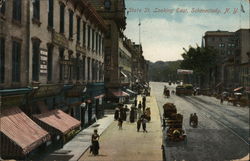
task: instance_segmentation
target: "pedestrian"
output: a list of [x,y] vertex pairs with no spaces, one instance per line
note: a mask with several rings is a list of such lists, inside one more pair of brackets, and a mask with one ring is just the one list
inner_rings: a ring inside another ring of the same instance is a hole
[[135,108],[133,107],[131,107],[130,116],[130,122],[133,123],[134,123],[135,119],[134,115],[135,117]]
[[137,107],[137,98],[135,98],[134,103],[135,107]]
[[142,104],[143,112],[145,111],[146,105],[146,96],[144,95],[142,100]]
[[123,119],[120,117],[118,120],[118,124],[119,130],[122,130]]
[[146,127],[147,120],[144,116],[142,119],[142,124],[143,132],[147,132]]
[[119,116],[119,109],[117,108],[115,109],[114,120],[118,120]]
[[223,104],[224,99],[222,95],[221,97],[220,102],[220,104]]
[[138,109],[141,109],[142,107],[141,100],[140,102],[139,100]]
[[99,153],[99,147],[100,149],[99,144],[99,137],[100,137],[98,133],[97,129],[95,129],[93,134],[92,135],[92,141],[91,139],[92,144],[90,149],[93,155],[98,155]]
[[139,118],[137,122],[137,132],[139,132],[140,131],[141,123],[142,120]]

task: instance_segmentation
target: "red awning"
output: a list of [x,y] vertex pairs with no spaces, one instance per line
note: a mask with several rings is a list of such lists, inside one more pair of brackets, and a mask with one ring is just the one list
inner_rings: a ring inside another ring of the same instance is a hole
[[100,94],[102,95],[99,95],[93,98],[97,99],[102,98],[106,95],[104,94]]
[[243,89],[243,87],[239,87],[235,89],[234,88],[234,92],[236,92]]
[[67,114],[62,111],[58,109],[56,109],[48,112],[36,115],[33,116],[35,117],[41,121],[57,129],[63,133],[64,134],[65,134],[70,131],[74,129],[79,126],[80,126],[81,122]]
[[129,96],[129,94],[123,91],[111,91],[114,96],[119,97],[124,97]]
[[20,108],[16,107],[14,107],[3,110],[0,116],[0,120],[1,126],[0,131],[3,133],[14,142],[23,149],[23,154],[27,154],[41,144],[45,142],[50,139],[50,135],[32,120],[23,112],[22,112]]

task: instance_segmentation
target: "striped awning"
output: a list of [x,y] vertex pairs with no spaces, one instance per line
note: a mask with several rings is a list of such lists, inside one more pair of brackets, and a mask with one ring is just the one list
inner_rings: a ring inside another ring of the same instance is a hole
[[57,109],[44,113],[36,115],[32,115],[36,118],[42,122],[49,125],[50,126],[58,130],[62,133],[65,134],[78,127],[81,125],[81,122],[67,114],[61,110]]
[[23,154],[27,154],[28,153],[43,143],[50,139],[50,135],[43,129],[27,116],[20,108],[16,107],[11,107],[13,108],[8,108],[3,110],[0,116],[0,120],[1,126],[0,131],[19,146],[23,149]]
[[242,90],[243,90],[244,87],[237,87],[239,88],[235,88],[234,91],[235,92]]

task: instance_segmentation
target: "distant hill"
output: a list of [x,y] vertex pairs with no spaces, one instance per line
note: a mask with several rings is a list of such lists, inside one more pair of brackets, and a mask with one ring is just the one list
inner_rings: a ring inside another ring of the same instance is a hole
[[180,68],[181,60],[176,60],[178,61],[158,61],[154,63],[149,61],[149,80],[152,81],[176,81],[178,79],[177,74],[177,69],[179,69]]

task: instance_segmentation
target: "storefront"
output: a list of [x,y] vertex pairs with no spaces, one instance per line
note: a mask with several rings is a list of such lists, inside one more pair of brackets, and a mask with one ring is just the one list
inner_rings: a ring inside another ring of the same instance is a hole
[[88,111],[88,120],[90,124],[92,122],[99,118],[103,117],[104,115],[104,111],[103,104],[105,103],[103,99],[105,95],[104,84],[105,83],[89,83],[87,86],[86,100]]
[[45,145],[50,141],[50,136],[48,132],[43,129],[25,114],[24,111],[30,111],[26,109],[28,109],[27,98],[28,94],[32,91],[32,88],[21,88],[17,89],[10,89],[0,90],[0,100],[1,104],[0,113],[0,120],[1,124],[0,133],[0,146],[5,148],[0,148],[1,157],[5,159],[11,158],[20,159],[24,159],[32,152],[43,145]]

